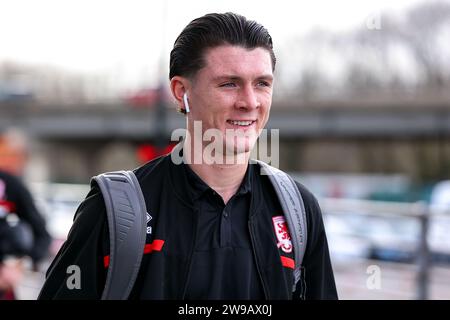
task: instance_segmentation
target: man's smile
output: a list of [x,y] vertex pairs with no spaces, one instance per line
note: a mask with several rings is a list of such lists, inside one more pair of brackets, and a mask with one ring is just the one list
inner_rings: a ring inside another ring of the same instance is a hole
[[227,120],[227,123],[233,126],[234,127],[244,128],[248,128],[255,124],[256,122],[256,120]]

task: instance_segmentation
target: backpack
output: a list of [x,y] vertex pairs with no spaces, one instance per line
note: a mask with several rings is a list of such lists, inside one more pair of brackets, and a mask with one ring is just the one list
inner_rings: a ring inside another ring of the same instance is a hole
[[[97,184],[101,190],[104,200],[107,214],[110,243],[110,255],[105,287],[102,296],[102,300],[114,300],[127,299],[132,289],[138,274],[143,254],[146,238],[146,218],[147,212],[145,202],[140,185],[133,171],[115,171],[101,174],[92,178],[91,185]],[[283,209],[293,244],[295,261],[293,292],[301,276],[301,266],[307,242],[307,231],[305,207],[300,193],[293,179],[282,171],[258,160],[251,160],[259,164],[262,174],[267,174],[275,190]]]

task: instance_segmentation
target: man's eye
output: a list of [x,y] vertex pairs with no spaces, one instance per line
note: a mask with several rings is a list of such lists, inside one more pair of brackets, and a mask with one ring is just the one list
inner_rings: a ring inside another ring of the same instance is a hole
[[220,85],[220,87],[235,87],[236,86],[235,83],[234,83],[228,82],[230,83],[225,83]]
[[258,84],[258,86],[269,87],[271,86],[269,82],[263,81],[259,81],[261,82],[258,82],[257,86]]

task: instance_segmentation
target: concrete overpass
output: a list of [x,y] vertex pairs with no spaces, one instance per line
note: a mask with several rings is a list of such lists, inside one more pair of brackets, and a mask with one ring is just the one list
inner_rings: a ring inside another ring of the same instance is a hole
[[[309,172],[380,173],[401,173],[419,180],[450,178],[450,99],[448,103],[433,104],[425,103],[368,105],[354,101],[349,103],[302,106],[274,102],[268,128],[280,129],[280,167],[287,170]],[[40,163],[46,163],[51,180],[60,182],[87,181],[93,175],[99,172],[136,167],[136,147],[144,143],[157,141],[158,128],[163,128],[167,136],[175,129],[184,127],[184,116],[171,109],[166,111],[166,122],[159,120],[160,109],[134,109],[122,104],[98,105],[47,106],[21,105],[0,105],[0,129],[12,125],[24,129],[39,142],[34,155],[40,158]]]
[[[341,107],[331,106],[323,106],[316,108],[289,106],[278,106],[275,102],[272,108],[271,117],[267,128],[280,129],[280,139],[297,139],[313,137],[355,138],[380,137],[409,137],[450,137],[450,103],[435,106],[421,105],[399,107],[381,106],[366,107],[359,105],[354,105]],[[32,136],[43,139],[55,139],[59,140],[72,139],[80,140],[89,139],[98,139],[102,140],[119,139],[145,140],[155,137],[158,127],[163,124],[158,116],[156,108],[150,109],[134,109],[124,105],[84,105],[60,108],[53,106],[36,106],[0,106],[0,129],[12,125],[25,129]],[[171,109],[166,111],[167,119],[164,129],[168,135],[176,128],[183,128],[185,124],[184,116]]]

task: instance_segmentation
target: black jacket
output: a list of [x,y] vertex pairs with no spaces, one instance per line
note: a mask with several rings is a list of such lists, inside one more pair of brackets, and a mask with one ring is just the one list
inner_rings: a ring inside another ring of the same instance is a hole
[[[176,181],[183,176],[178,174],[183,166],[173,164],[169,155],[155,160],[135,170],[136,175],[141,185],[146,202],[147,209],[153,218],[149,224],[153,232],[147,236],[147,243],[140,271],[130,298],[145,299],[184,299],[191,268],[191,261],[196,239],[197,219],[190,195],[183,188],[185,181]],[[276,197],[267,177],[260,175],[253,183],[253,197],[250,205],[249,226],[256,263],[266,299],[337,299],[337,295],[324,227],[319,206],[314,196],[301,185],[297,184],[304,200],[307,215],[308,239],[303,266],[303,278],[298,284],[296,293],[292,294],[292,269],[283,266],[272,224],[273,212],[269,212],[264,206],[263,197]],[[100,191],[94,187],[78,209],[67,240],[54,260],[47,273],[47,278],[39,297],[41,299],[98,299],[101,295],[106,275],[106,266],[108,262],[108,235],[105,209]],[[80,289],[69,289],[66,282],[70,275],[66,269],[71,265],[80,266],[81,284]]]

